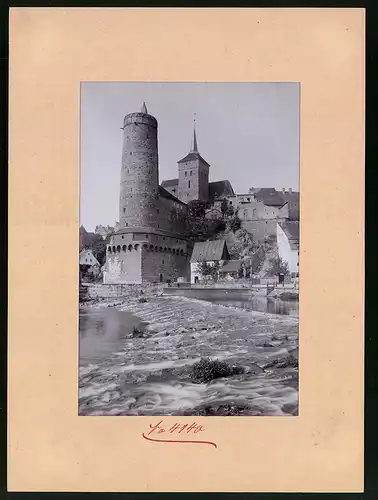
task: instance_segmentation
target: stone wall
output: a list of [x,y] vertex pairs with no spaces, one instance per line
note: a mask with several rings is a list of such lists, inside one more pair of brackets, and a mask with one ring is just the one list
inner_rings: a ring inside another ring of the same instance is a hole
[[178,189],[178,198],[185,203],[194,200],[208,201],[209,192],[208,182],[209,174],[209,167],[203,163],[200,159],[196,159],[178,164],[178,176],[179,180]]
[[108,252],[106,263],[103,275],[104,284],[120,284],[141,283],[141,247],[139,243],[126,245],[125,243],[121,249],[118,245],[115,251]]
[[265,239],[276,235],[276,228],[278,222],[283,222],[287,219],[274,219],[272,220],[266,220],[250,221],[242,220],[242,227],[252,234],[253,238],[253,241],[262,243]]
[[143,113],[133,113],[126,116],[124,120],[124,130],[122,160],[120,194],[120,227],[156,227],[158,217],[158,153],[157,122],[155,118]]
[[142,280],[149,282],[165,282],[168,280],[176,281],[178,277],[183,277],[189,280],[189,256],[183,252],[183,250],[170,251],[158,250],[154,247],[153,249],[142,248],[142,259],[141,263],[142,273]]

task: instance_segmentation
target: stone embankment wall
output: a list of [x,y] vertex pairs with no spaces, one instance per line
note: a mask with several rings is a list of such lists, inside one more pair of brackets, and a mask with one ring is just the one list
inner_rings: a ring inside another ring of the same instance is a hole
[[146,283],[142,284],[131,284],[127,285],[121,284],[95,284],[87,286],[87,297],[93,299],[117,298],[143,296],[156,296],[161,295],[164,287],[164,285],[158,284],[149,284]]

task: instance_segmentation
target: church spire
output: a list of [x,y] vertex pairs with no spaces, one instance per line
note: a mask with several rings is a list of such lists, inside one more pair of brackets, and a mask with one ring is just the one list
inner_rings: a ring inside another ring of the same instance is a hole
[[194,121],[193,138],[193,143],[192,147],[191,152],[195,152],[198,153],[198,148],[197,143],[196,132],[195,125],[196,115],[194,112]]
[[147,108],[145,103],[144,101],[141,109],[142,114],[143,113],[148,114]]

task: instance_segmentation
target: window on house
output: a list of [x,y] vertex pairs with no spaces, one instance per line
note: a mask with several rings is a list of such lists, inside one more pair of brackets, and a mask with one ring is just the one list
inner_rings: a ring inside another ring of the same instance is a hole
[[164,260],[162,260],[162,264],[164,264]]
[[123,211],[124,214],[126,210],[124,206]]
[[157,209],[157,214],[159,214],[159,209]]
[[148,235],[146,233],[145,238],[148,239]]
[[128,227],[128,223],[126,221],[125,226],[126,227]]
[[187,171],[185,171],[185,177],[187,177]]
[[190,171],[190,176],[192,176],[192,171]]

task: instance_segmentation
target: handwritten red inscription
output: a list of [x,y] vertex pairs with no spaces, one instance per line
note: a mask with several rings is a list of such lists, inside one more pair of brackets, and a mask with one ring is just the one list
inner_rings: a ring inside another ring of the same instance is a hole
[[[190,435],[189,437],[196,435],[198,435],[206,430],[205,427],[194,422],[191,424],[186,424],[176,423],[168,428],[163,426],[163,419],[155,425],[150,424],[150,430],[148,434],[142,433],[143,438],[149,441],[168,443],[185,443],[208,444],[217,448],[217,446],[214,442],[195,439],[195,440],[186,439],[186,436]],[[161,439],[157,438],[158,434],[162,437],[162,433],[166,435],[163,437],[172,437],[173,439]],[[174,438],[179,435],[181,439],[174,439]],[[154,435],[154,437],[150,436]]]

